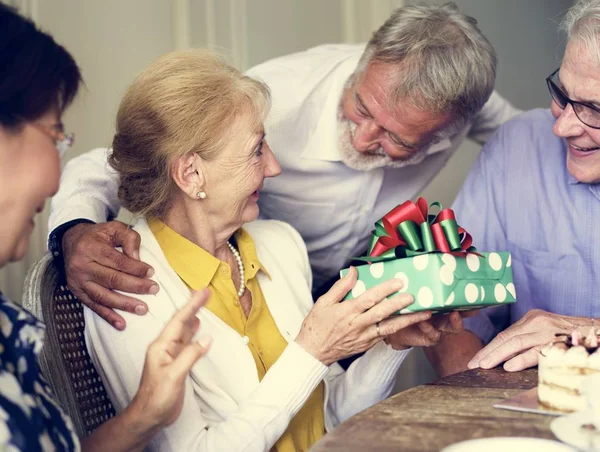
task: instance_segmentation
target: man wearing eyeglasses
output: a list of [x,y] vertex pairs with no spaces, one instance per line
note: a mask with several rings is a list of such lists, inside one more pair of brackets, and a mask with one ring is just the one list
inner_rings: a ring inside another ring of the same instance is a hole
[[561,66],[546,79],[552,100],[550,110],[534,110],[506,123],[485,146],[460,193],[454,207],[462,225],[478,240],[477,247],[482,250],[511,251],[517,303],[497,308],[482,310],[477,316],[465,320],[466,331],[445,339],[427,352],[438,373],[446,375],[468,368],[492,368],[502,363],[506,371],[516,371],[537,365],[538,351],[558,334],[580,329],[584,334],[599,326],[600,308],[600,0],[578,2],[568,13],[563,24],[569,38]]

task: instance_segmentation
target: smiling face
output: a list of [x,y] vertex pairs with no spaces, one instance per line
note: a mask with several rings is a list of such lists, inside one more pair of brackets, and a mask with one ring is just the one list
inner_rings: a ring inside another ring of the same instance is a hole
[[[556,120],[553,129],[554,133],[568,142],[566,163],[569,173],[580,182],[593,184],[600,182],[600,129],[591,128],[580,121],[575,114],[571,105],[567,103],[566,108],[562,109],[552,100],[551,111]],[[572,100],[586,103],[600,108],[600,66],[582,42],[575,38],[569,41],[565,53],[559,72],[560,83],[562,91]]]
[[231,127],[231,132],[225,145],[217,157],[204,163],[204,172],[206,180],[204,188],[208,196],[202,203],[209,216],[219,221],[222,225],[218,229],[232,227],[237,230],[243,223],[253,221],[258,217],[259,209],[258,205],[259,191],[262,187],[265,178],[277,176],[281,173],[281,169],[266,141],[263,126],[255,127],[250,114],[246,112],[237,116]]
[[60,175],[60,160],[53,137],[42,130],[60,128],[60,116],[57,109],[52,109],[33,123],[26,123],[17,131],[7,130],[0,128],[0,210],[2,217],[0,224],[0,266],[9,261],[16,261],[23,258],[28,249],[30,236],[34,226],[33,217],[44,208],[45,200],[57,193]]
[[384,166],[402,166],[422,160],[427,147],[435,141],[437,133],[449,125],[452,119],[450,115],[417,109],[408,102],[398,101],[394,108],[390,108],[388,97],[393,90],[394,77],[397,73],[396,69],[386,63],[372,63],[366,68],[365,73],[345,89],[341,106],[341,151],[343,161],[352,168],[366,170]]

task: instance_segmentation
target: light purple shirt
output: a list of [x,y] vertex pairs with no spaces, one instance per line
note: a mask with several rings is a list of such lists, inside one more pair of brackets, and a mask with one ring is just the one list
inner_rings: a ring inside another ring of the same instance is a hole
[[526,113],[506,123],[486,145],[471,171],[453,206],[459,223],[472,234],[476,248],[482,251],[508,251],[512,253],[513,271],[517,297],[515,304],[480,311],[478,315],[465,321],[466,327],[487,343],[498,333],[521,318],[531,309],[540,309],[558,314],[588,317],[600,317],[600,184],[586,184],[577,182],[566,170],[566,142],[552,134],[554,119],[549,110],[538,109]]

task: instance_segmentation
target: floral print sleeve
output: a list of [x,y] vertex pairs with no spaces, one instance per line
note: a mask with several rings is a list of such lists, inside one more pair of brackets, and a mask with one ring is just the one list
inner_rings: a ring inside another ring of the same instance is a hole
[[43,377],[37,365],[38,355],[43,345],[45,326],[25,309],[7,300],[0,291],[0,451],[77,451],[81,449],[71,421],[59,406],[52,393],[51,389]]

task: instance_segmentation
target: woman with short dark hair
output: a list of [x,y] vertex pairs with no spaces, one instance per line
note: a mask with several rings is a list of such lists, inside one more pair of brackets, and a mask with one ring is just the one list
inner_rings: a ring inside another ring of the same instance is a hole
[[[72,144],[73,135],[65,133],[60,116],[74,99],[81,81],[80,72],[72,56],[49,35],[38,30],[32,22],[21,17],[12,9],[0,3],[0,162],[0,268],[9,262],[20,260],[26,254],[35,214],[43,209],[45,200],[58,190],[60,171],[60,155]],[[80,444],[70,420],[55,400],[51,389],[39,371],[37,357],[43,345],[44,325],[28,312],[5,298],[0,291],[0,450],[80,450]],[[118,416],[108,421],[82,442],[85,450],[117,451],[143,449],[156,432],[175,421],[181,412],[185,379],[191,366],[205,353],[208,342],[191,342],[199,326],[196,313],[209,296],[206,290],[196,294],[189,303],[178,312],[148,349],[139,390],[129,407]]]

